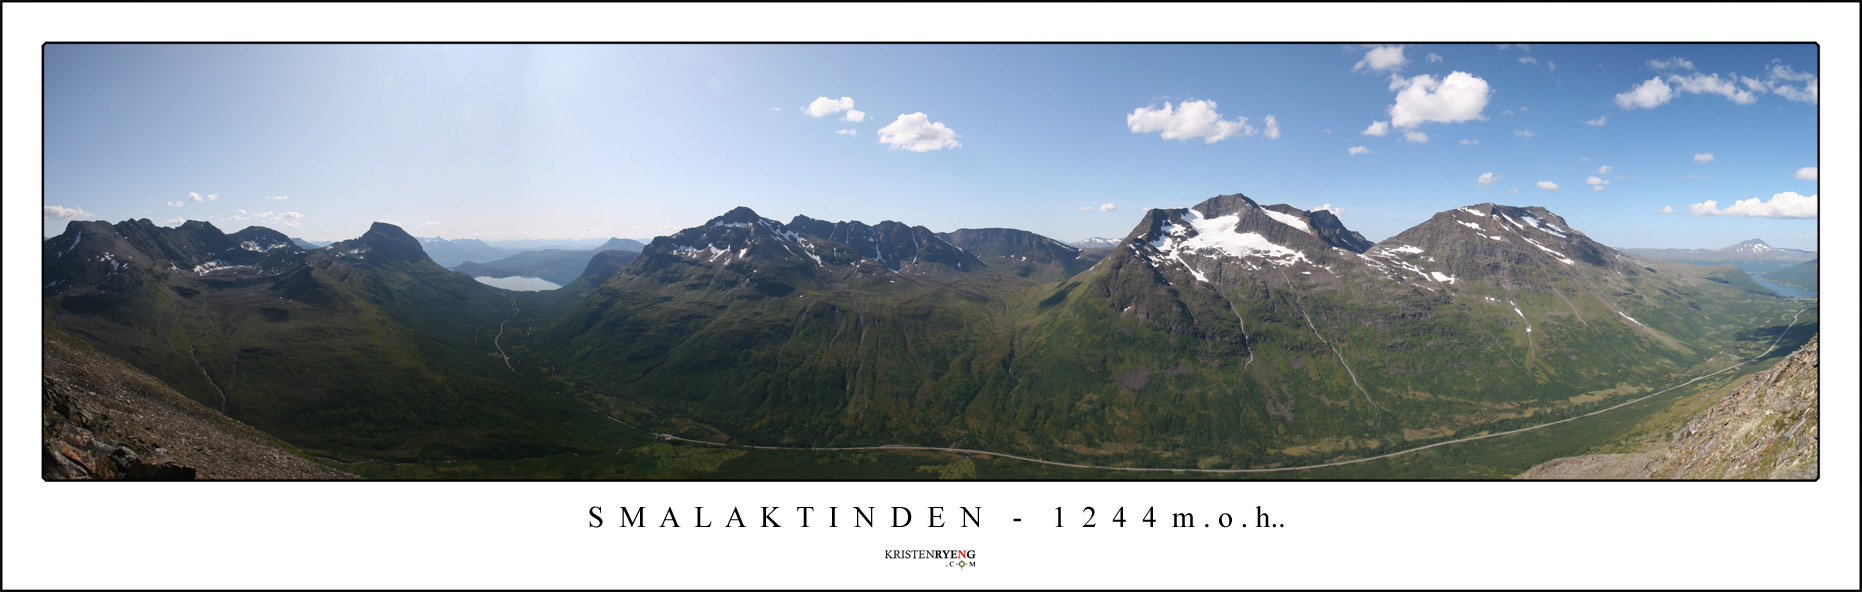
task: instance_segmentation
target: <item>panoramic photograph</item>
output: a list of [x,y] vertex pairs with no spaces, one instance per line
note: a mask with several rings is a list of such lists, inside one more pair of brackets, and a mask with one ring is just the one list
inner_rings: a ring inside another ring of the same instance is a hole
[[999,480],[1815,480],[1819,478],[1818,44],[1792,44],[237,44],[52,44],[42,46],[41,479],[62,480]]

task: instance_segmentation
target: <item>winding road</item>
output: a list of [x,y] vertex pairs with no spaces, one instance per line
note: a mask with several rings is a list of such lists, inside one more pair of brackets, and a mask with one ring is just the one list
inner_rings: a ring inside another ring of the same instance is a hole
[[510,320],[514,319],[521,310],[515,303],[514,297],[511,302],[514,308],[512,316],[501,322],[498,335],[494,339],[494,346],[498,351],[507,367],[511,371],[516,372],[514,368],[510,363],[508,354],[503,351],[499,343],[506,324]]
[[1217,474],[1262,473],[1308,470],[1374,461],[1434,448],[1531,431],[1604,413],[1645,400],[1729,371],[1760,359],[1774,351],[1784,335],[1790,331],[1807,308],[1794,313],[1791,323],[1763,353],[1714,372],[1698,376],[1665,389],[1609,407],[1559,420],[1517,429],[1450,440],[1364,458],[1299,466],[1247,469],[1207,469],[1152,467],[1116,467],[1069,463],[983,450],[928,446],[886,445],[851,447],[794,447],[728,444],[689,439],[670,434],[654,432],[633,425],[603,413],[605,417],[627,427],[653,435],[663,440],[685,442],[722,448],[769,450],[836,451],[904,450],[944,452],[999,457],[1046,465],[1070,468],[1136,472],[1204,473]]

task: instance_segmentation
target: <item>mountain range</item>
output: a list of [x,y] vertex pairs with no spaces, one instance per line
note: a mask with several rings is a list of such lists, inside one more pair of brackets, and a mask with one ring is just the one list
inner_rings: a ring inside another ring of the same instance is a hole
[[1774,247],[1760,239],[1752,239],[1718,249],[1630,248],[1625,251],[1652,259],[1687,262],[1699,265],[1733,265],[1747,272],[1765,273],[1819,258],[1817,252],[1803,250]]
[[450,266],[454,270],[474,276],[506,277],[517,276],[537,277],[559,285],[566,284],[580,276],[597,253],[608,251],[617,251],[622,261],[629,260],[643,250],[644,245],[629,239],[612,238],[607,242],[592,249],[582,250],[549,249],[521,252],[505,257],[482,262],[468,261]]
[[381,222],[358,238],[310,251],[263,227],[226,234],[206,223],[76,222],[44,245],[44,321],[158,378],[186,396],[321,457],[407,461],[608,453],[657,438],[801,448],[903,444],[975,449],[1108,466],[1261,468],[1357,458],[1597,409],[1686,377],[1732,353],[1764,348],[1802,306],[1764,290],[1737,269],[1655,261],[1598,243],[1546,208],[1480,204],[1449,210],[1374,244],[1324,210],[1306,211],[1233,193],[1181,208],[1149,210],[1114,246],[1082,248],[1011,228],[968,229],[942,233],[896,221],[771,220],[743,207],[629,251],[594,251],[563,289],[532,293],[496,289],[434,263],[419,240]]

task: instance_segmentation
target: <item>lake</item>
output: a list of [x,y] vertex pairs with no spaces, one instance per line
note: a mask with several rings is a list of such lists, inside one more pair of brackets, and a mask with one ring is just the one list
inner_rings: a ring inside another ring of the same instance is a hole
[[520,291],[542,291],[558,289],[562,286],[540,278],[524,276],[514,276],[498,278],[483,276],[473,278],[482,283],[507,290]]
[[1791,298],[1813,298],[1817,297],[1817,293],[1768,281],[1759,277],[1752,277],[1753,281],[1783,296]]

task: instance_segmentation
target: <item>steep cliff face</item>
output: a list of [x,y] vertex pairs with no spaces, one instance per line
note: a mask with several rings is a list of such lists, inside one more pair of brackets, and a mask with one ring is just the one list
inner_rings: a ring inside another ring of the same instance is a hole
[[355,477],[311,462],[285,444],[184,397],[161,382],[62,333],[47,329],[43,342],[42,447],[42,478],[47,480],[86,479],[186,480],[191,479],[351,479]]
[[1654,450],[1630,454],[1614,454],[1561,458],[1539,465],[1518,476],[1525,479],[1816,479],[1819,474],[1819,339],[1815,335],[1806,345],[1768,370],[1757,375],[1679,429],[1673,440]]

